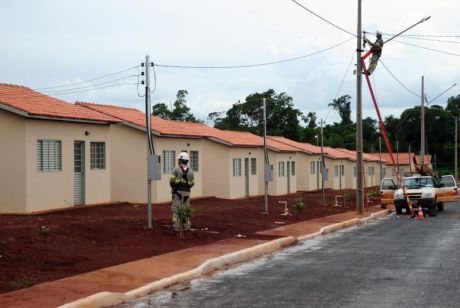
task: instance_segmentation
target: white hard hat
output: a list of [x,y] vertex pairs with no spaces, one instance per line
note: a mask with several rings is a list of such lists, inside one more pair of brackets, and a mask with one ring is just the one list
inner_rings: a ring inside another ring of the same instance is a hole
[[182,152],[178,155],[177,159],[184,160],[188,161],[189,160],[189,156],[187,152]]
[[381,31],[377,31],[376,34],[378,36],[382,36],[382,32]]

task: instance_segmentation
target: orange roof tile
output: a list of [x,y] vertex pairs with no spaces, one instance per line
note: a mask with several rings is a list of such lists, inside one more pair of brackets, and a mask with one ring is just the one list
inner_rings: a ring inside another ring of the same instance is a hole
[[118,120],[110,116],[85,108],[71,104],[59,99],[51,97],[35,91],[27,87],[15,85],[0,83],[0,104],[4,105],[25,113],[29,116],[79,120],[83,120],[103,122],[118,122]]
[[[420,156],[413,153],[409,153],[405,152],[406,153],[393,153],[394,158],[395,162],[400,164],[401,165],[410,165],[413,160],[414,155],[415,155],[416,161],[419,162],[420,160]],[[391,158],[389,153],[382,153],[382,159],[386,160],[388,165],[393,165],[391,161]],[[424,165],[429,165],[431,161],[431,155],[425,155],[425,159]]]
[[325,153],[326,153],[335,158],[340,159],[345,159],[353,161],[356,161],[356,154],[352,153],[349,153],[348,150],[341,149],[337,149],[329,147],[323,147]]
[[295,141],[289,139],[284,137],[278,136],[268,136],[269,139],[277,141],[299,149],[304,151],[305,152],[313,154],[321,154],[321,148],[310,144],[308,143],[302,143]]
[[[263,146],[263,138],[248,132],[220,130],[201,123],[183,122],[162,119],[158,117],[152,116],[152,129],[162,135],[167,135],[195,137],[206,137],[238,147],[258,147]],[[106,105],[83,102],[77,102],[76,104],[111,116],[136,125],[145,128],[145,113],[133,108],[122,107],[110,105]],[[268,146],[278,151],[291,152],[298,150],[282,143],[271,142],[267,142]]]
[[[216,129],[202,123],[182,122],[179,121],[165,120],[159,117],[153,116],[151,118],[152,131],[153,130],[163,135],[175,135],[194,137],[204,137],[211,136]],[[111,116],[136,125],[145,128],[146,124],[145,113],[135,108],[122,107],[110,105],[106,105],[83,102],[77,102],[76,104]]]

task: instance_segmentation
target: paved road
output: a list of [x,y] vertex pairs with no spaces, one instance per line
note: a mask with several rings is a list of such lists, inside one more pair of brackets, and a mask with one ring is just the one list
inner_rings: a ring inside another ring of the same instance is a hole
[[447,205],[446,210],[435,217],[429,217],[423,221],[411,220],[405,214],[399,219],[394,215],[382,220],[318,239],[309,241],[276,254],[218,273],[211,278],[194,280],[188,287],[176,287],[169,290],[159,292],[123,306],[136,308],[147,307],[460,307],[460,203]]

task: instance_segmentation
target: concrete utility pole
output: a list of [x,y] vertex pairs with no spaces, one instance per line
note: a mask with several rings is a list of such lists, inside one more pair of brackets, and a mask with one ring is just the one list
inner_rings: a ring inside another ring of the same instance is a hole
[[150,68],[150,64],[149,57],[150,56],[146,55],[145,66],[145,101],[146,123],[147,149],[147,193],[148,215],[148,228],[151,229],[152,227],[152,189],[151,185],[152,181],[149,175],[150,166],[151,162],[150,157],[153,153],[153,145],[151,133],[151,115],[150,117],[151,112],[150,91],[150,74],[149,72]]
[[409,157],[409,171],[412,172],[412,168],[411,167],[412,163],[411,152],[411,146],[409,143],[408,147]]
[[380,182],[382,181],[384,177],[383,172],[382,162],[381,149],[381,138],[379,135],[379,156],[380,172]]
[[264,184],[265,190],[264,205],[264,209],[265,213],[268,213],[268,157],[267,146],[266,137],[267,133],[266,120],[266,98],[263,98],[263,109],[264,129]]
[[396,148],[397,156],[396,154],[397,160],[397,169],[399,173],[399,141],[396,141]]
[[455,170],[454,171],[455,179],[458,179],[458,122],[458,117],[456,116],[454,117],[455,121],[455,126],[454,145],[454,166]]
[[424,102],[425,104],[424,85],[424,76],[422,76],[421,83],[421,137],[420,158],[420,162],[423,172],[424,167],[425,147],[425,109]]
[[323,146],[324,148],[323,139],[323,120],[322,118],[320,123],[321,129],[320,131],[321,135],[321,178],[321,204],[323,205],[325,204],[325,200],[324,181],[324,172],[326,172],[325,168],[324,159],[324,155]]
[[356,106],[356,141],[357,163],[357,195],[356,193],[357,201],[357,214],[364,214],[364,198],[363,175],[363,149],[362,126],[362,65],[361,61],[362,47],[362,43],[361,39],[362,35],[361,20],[361,15],[362,1],[358,0],[357,27],[357,83]]

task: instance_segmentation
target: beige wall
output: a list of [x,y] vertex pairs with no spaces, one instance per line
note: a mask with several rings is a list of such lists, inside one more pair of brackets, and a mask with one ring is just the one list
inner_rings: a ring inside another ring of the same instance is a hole
[[[248,158],[249,168],[249,196],[255,196],[263,194],[263,181],[264,177],[263,162],[263,149],[259,148],[235,148],[212,141],[208,140],[203,140],[203,146],[204,158],[206,162],[206,168],[204,169],[203,178],[204,183],[203,194],[207,196],[214,196],[219,198],[232,199],[242,198],[246,197],[245,159]],[[233,176],[233,159],[241,159],[241,176]],[[251,175],[251,158],[256,158],[256,164],[257,166],[256,175]]]
[[[229,148],[228,168],[229,172],[229,199],[232,199],[260,195],[259,188],[259,182],[264,180],[263,171],[258,167],[263,164],[263,150],[256,148]],[[241,176],[233,176],[233,159],[241,159]],[[251,159],[255,157],[257,167],[255,176],[251,174]],[[247,194],[246,190],[246,178],[245,174],[246,162],[248,163],[248,175],[249,190]]]
[[[296,153],[281,153],[277,152],[269,151],[269,160],[271,165],[273,165],[273,181],[269,182],[269,195],[283,195],[288,193],[288,181],[287,162],[295,162],[296,160]],[[297,182],[296,177],[291,174],[290,179],[290,189],[289,193],[293,193],[297,191]],[[279,163],[284,161],[284,176],[280,176],[279,170]],[[296,162],[296,174],[298,170]]]
[[206,164],[202,170],[203,172],[202,178],[205,182],[203,186],[203,196],[214,196],[220,198],[230,198],[229,193],[231,170],[228,164],[229,158],[229,147],[204,138],[202,146],[202,159],[204,164]]
[[[74,206],[74,141],[85,141],[85,204],[91,204],[111,202],[110,173],[111,158],[110,145],[110,129],[108,125],[101,125],[43,120],[26,120],[26,142],[27,194],[27,212],[41,211]],[[62,170],[53,172],[37,171],[37,143],[38,139],[51,140],[60,140],[62,148]],[[90,141],[106,142],[106,170],[90,170]],[[84,135],[86,131],[90,132],[88,136]]]
[[[112,164],[112,200],[124,202],[143,203],[147,203],[147,144],[145,132],[119,124],[111,126]],[[171,199],[171,189],[169,183],[171,173],[164,173],[164,165],[163,151],[175,151],[175,157],[183,150],[189,151],[198,151],[199,159],[199,168],[198,172],[194,172],[195,181],[195,185],[192,189],[191,197],[199,197],[203,196],[203,190],[202,175],[205,169],[203,163],[207,160],[203,157],[202,144],[202,140],[193,138],[180,138],[158,137],[154,136],[154,140],[155,153],[161,156],[161,180],[152,182],[152,203],[169,202]]]
[[0,213],[22,213],[26,211],[26,179],[25,122],[24,118],[2,110],[0,110],[0,143],[2,146],[0,153]]

